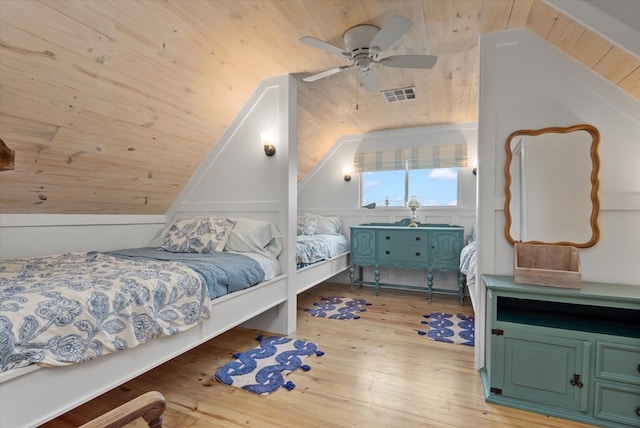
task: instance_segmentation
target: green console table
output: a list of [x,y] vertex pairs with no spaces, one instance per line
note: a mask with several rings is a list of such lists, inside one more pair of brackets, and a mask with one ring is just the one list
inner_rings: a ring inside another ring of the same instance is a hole
[[[464,232],[464,227],[438,224],[425,224],[418,227],[411,227],[402,223],[374,223],[361,225],[350,228],[350,281],[352,290],[354,285],[368,283],[363,280],[363,266],[373,266],[375,281],[368,284],[375,284],[377,295],[381,285],[389,287],[416,288],[410,286],[395,284],[380,284],[380,267],[403,269],[423,269],[427,271],[427,299],[431,301],[433,292],[451,292],[447,290],[433,289],[433,270],[458,273],[458,294],[461,306],[464,301],[464,275],[459,272],[460,253],[463,246]],[[359,276],[355,278],[355,266],[359,267]]]
[[589,282],[582,282],[580,289],[568,289],[514,283],[513,277],[484,275],[483,279],[487,287],[487,321],[488,325],[487,350],[487,366],[483,371],[486,401],[586,423],[601,427],[640,427],[640,286]]

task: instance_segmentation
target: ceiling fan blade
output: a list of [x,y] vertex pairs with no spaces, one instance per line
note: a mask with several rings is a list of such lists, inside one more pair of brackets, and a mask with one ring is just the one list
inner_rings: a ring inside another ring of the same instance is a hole
[[339,47],[329,43],[310,36],[305,36],[298,39],[303,43],[326,51],[330,53],[342,56],[348,55],[348,53],[343,49]]
[[375,35],[370,44],[370,48],[377,48],[378,52],[384,51],[406,33],[413,24],[410,20],[398,15],[396,15],[388,21],[385,24]]
[[347,65],[333,68],[317,73],[302,79],[302,81],[307,83],[316,81],[321,79],[338,73],[352,67],[353,64]]
[[403,68],[426,69],[432,68],[436,64],[438,56],[430,55],[400,55],[396,56],[392,56],[381,59],[379,62],[383,65],[390,67]]
[[362,77],[361,81],[362,83],[362,87],[366,90],[364,91],[372,92],[377,90],[379,86],[379,80],[377,74],[372,70],[362,71]]

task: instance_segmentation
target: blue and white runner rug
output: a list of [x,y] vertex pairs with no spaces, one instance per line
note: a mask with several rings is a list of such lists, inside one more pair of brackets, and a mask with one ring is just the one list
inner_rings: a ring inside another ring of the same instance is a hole
[[429,339],[442,342],[474,346],[475,335],[474,328],[474,317],[461,314],[454,315],[438,312],[424,315],[425,320],[420,323],[427,326],[429,330],[417,330],[418,334],[422,335],[426,335]]
[[260,337],[256,338],[261,343],[258,347],[233,355],[237,359],[226,364],[216,371],[214,378],[222,383],[262,395],[267,395],[282,387],[291,390],[296,386],[292,381],[285,382],[285,376],[299,368],[308,371],[310,367],[301,363],[308,356],[314,354],[320,356],[324,354],[314,343],[290,338],[277,336],[265,338]]
[[304,310],[311,316],[343,320],[354,319],[358,319],[361,317],[357,314],[364,311],[365,313],[367,309],[363,307],[372,305],[363,299],[356,299],[338,296],[330,296],[328,297],[322,297],[320,302],[313,303],[314,308],[305,308]]

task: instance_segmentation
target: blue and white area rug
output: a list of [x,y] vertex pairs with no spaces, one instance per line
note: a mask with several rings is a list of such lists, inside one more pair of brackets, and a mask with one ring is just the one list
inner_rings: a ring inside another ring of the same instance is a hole
[[364,312],[368,309],[363,307],[372,305],[363,299],[356,299],[338,296],[330,296],[328,297],[322,297],[320,302],[313,303],[314,308],[305,308],[304,310],[311,316],[342,320],[359,319],[360,317],[357,313]]
[[428,330],[417,330],[418,334],[427,336],[429,339],[442,342],[474,346],[475,337],[474,326],[474,317],[461,314],[454,315],[438,312],[430,314],[424,315],[425,320],[421,321],[422,324],[428,327]]
[[301,363],[308,356],[313,354],[320,356],[324,354],[314,343],[290,338],[277,336],[265,338],[260,336],[256,339],[261,343],[258,347],[233,355],[237,359],[226,364],[216,371],[214,378],[222,383],[236,387],[265,396],[283,387],[288,390],[295,389],[295,384],[291,381],[285,382],[285,376],[299,368],[305,371],[310,370],[310,366]]

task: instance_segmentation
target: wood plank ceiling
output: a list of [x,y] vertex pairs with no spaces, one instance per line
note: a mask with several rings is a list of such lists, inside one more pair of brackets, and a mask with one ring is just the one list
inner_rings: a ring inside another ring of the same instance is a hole
[[343,47],[342,34],[352,26],[365,23],[381,26],[395,14],[409,18],[415,24],[403,38],[383,54],[438,54],[438,64],[431,70],[378,69],[382,89],[416,86],[417,100],[387,104],[380,93],[358,90],[355,69],[312,83],[300,83],[298,93],[298,175],[301,179],[340,136],[378,130],[447,123],[474,122],[478,117],[478,37],[481,33],[525,26],[634,97],[640,99],[640,59],[606,41],[539,0],[335,0],[146,0],[142,1],[2,0],[0,4],[0,136],[15,153],[15,170],[0,173],[0,213],[70,213],[163,214],[261,80],[269,76],[291,73],[298,78],[345,63],[342,58],[299,43],[299,38],[307,34]]

